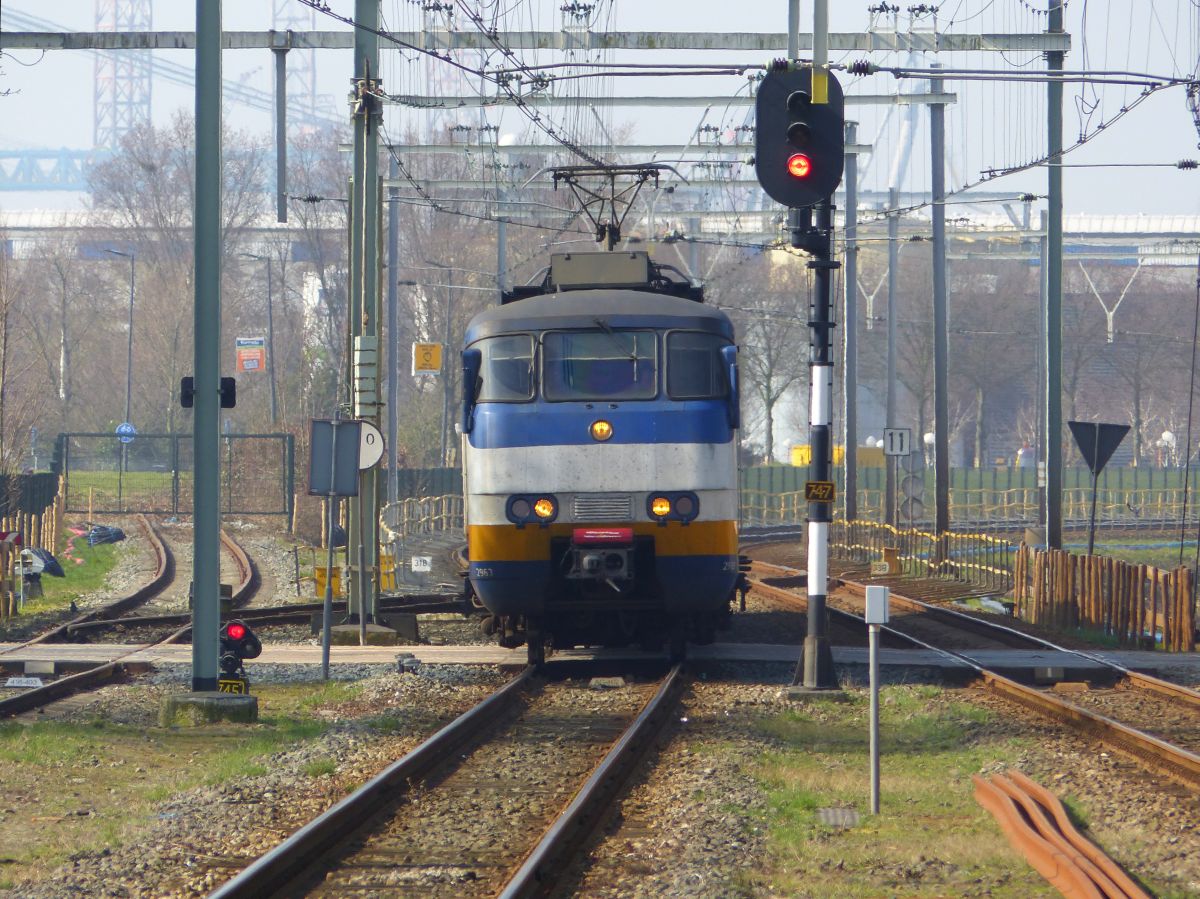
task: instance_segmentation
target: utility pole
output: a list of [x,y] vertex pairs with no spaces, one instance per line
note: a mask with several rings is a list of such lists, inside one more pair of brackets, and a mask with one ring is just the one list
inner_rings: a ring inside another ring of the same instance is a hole
[[[1062,183],[1062,116],[1063,86],[1061,81],[1052,78],[1048,84],[1048,151],[1047,169],[1048,185],[1045,332],[1046,380],[1045,384],[1046,540],[1048,548],[1062,549],[1062,317],[1061,313],[1062,293],[1063,188]],[[1048,34],[1063,33],[1063,0],[1048,0]],[[1052,72],[1062,70],[1065,52],[1055,50],[1047,53],[1047,69]]]
[[[352,94],[353,168],[350,210],[350,333],[352,342],[348,380],[354,417],[379,427],[378,376],[379,271],[381,186],[378,171],[378,138],[382,115],[378,59],[379,0],[355,0],[354,71]],[[357,576],[349,578],[349,608],[352,615],[357,615],[361,634],[363,621],[374,617],[377,594],[373,573],[376,565],[378,524],[377,469],[360,471],[359,495],[350,499],[347,551],[361,546]]]
[[[945,212],[944,104],[930,105],[932,217],[934,365],[935,421],[934,425],[935,469],[935,534],[940,535],[950,530],[949,511],[949,430],[948,375],[949,353],[947,295]],[[930,78],[930,92],[935,95],[941,88],[942,78]]]
[[[887,288],[886,375],[885,425],[888,429],[897,427],[897,367],[896,363],[897,325],[897,287],[899,240],[898,188],[894,179],[889,191],[887,220],[888,254]],[[885,459],[884,522],[895,527],[897,521],[896,504],[896,484],[895,457],[890,456]]]
[[270,413],[272,426],[276,426],[278,422],[276,378],[275,373],[273,339],[274,332],[273,323],[272,262],[270,256],[266,256],[267,293],[267,360],[270,394]]
[[[385,435],[385,444],[387,452],[387,489],[386,494],[388,505],[398,500],[398,395],[399,365],[398,320],[399,225],[400,192],[398,187],[388,187],[388,235],[386,324],[384,333],[388,346],[387,429]],[[399,176],[399,165],[396,156],[392,154],[389,161],[389,180],[395,182]]]
[[444,310],[443,358],[442,385],[443,399],[440,432],[440,466],[447,467],[448,438],[451,383],[449,360],[450,356],[451,322],[453,295],[453,269],[447,265],[444,269],[447,277],[446,298]]
[[844,165],[845,202],[844,301],[843,330],[844,352],[843,373],[844,437],[844,516],[846,521],[857,520],[857,317],[857,153],[855,149],[857,123],[847,121],[845,125],[845,142],[847,146]]
[[194,220],[194,255],[196,260],[194,286],[194,525],[193,530],[192,689],[196,692],[216,691],[218,685],[220,568],[219,453],[221,270],[221,4],[220,0],[196,0],[195,106],[196,126],[196,186]]

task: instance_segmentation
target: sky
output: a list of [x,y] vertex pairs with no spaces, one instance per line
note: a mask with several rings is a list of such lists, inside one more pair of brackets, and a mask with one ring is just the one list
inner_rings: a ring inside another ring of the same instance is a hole
[[[1198,6],[1191,0],[1069,0],[1065,22],[1074,39],[1065,67],[1187,75],[1196,67]],[[0,148],[89,148],[93,137],[93,56],[81,51],[15,52],[1,60],[0,91]],[[948,184],[953,189],[978,180],[982,169],[1005,168],[1037,160],[1045,148],[1045,87],[1041,84],[950,82],[946,87],[959,97],[947,114]],[[1065,208],[1068,213],[1200,213],[1200,171],[1179,171],[1168,167],[1070,168],[1065,171]],[[1180,86],[1154,94],[1067,158],[1069,164],[1169,163],[1198,156],[1197,131]],[[713,0],[659,0],[653,3],[602,2],[597,30],[782,31],[787,23],[787,0],[755,0],[737,5]],[[604,127],[629,132],[634,141],[689,144],[699,122],[730,128],[747,122],[745,109],[624,110],[604,116]],[[1036,32],[1044,29],[1043,0],[942,0],[936,27],[955,32]],[[891,179],[904,116],[873,107],[854,107],[861,140],[875,147],[861,186],[885,190]],[[1064,145],[1072,145],[1083,130],[1093,130],[1137,97],[1137,89],[1109,86],[1095,90],[1067,85],[1064,115]],[[598,89],[629,93],[733,95],[748,89],[744,75],[700,78],[606,79],[601,82],[573,82],[565,90]],[[3,0],[0,26],[11,31],[8,15],[19,11],[54,21],[68,30],[93,31],[96,0]],[[351,64],[350,52],[322,51],[317,54],[318,86],[330,115],[344,116]],[[915,58],[910,64],[1035,71],[1045,64],[1036,54],[945,54]],[[226,77],[269,91],[273,72],[270,51],[226,51],[223,62]],[[385,50],[382,61],[385,91],[429,93],[427,61],[405,62],[397,52]],[[559,1],[483,4],[508,11],[502,27],[556,30],[560,27]],[[230,31],[271,28],[273,8],[286,0],[240,0],[224,4],[224,27]],[[156,81],[153,90],[154,123],[163,125],[180,109],[189,115],[195,102],[188,87]],[[927,117],[923,110],[917,121],[911,162],[901,184],[911,190],[929,187]],[[632,53],[612,57],[621,61],[762,63],[755,55],[713,51],[704,54]],[[193,30],[195,5],[184,0],[152,0],[154,30]],[[871,24],[868,0],[830,0],[832,32],[863,31]],[[923,89],[923,82],[898,81],[887,74],[858,79],[842,74],[847,94]],[[1045,193],[1045,168],[988,182],[986,190]],[[384,24],[396,30],[415,27],[420,14],[412,0],[382,0]],[[79,197],[0,193],[0,204],[8,208],[34,208],[81,202]],[[229,106],[226,115],[233,126],[265,135],[271,127],[270,113]],[[491,110],[486,117],[504,133],[522,134],[527,124],[518,112]],[[596,133],[595,116],[556,114],[569,132],[590,140]],[[423,115],[390,109],[387,115],[391,134],[422,125]],[[291,9],[314,18],[320,30],[343,27],[293,1]],[[159,51],[156,56],[179,65],[192,65],[191,51]],[[930,29],[932,21],[899,14],[900,28]],[[895,54],[873,54],[873,63],[900,66],[909,61]],[[801,2],[801,31],[812,29],[812,3]],[[335,12],[351,15],[354,0],[330,0]],[[526,63],[555,61],[554,55],[523,52]],[[443,75],[443,89],[456,91],[464,86]],[[832,62],[851,62],[864,54],[833,55]],[[474,27],[459,14],[458,28]]]

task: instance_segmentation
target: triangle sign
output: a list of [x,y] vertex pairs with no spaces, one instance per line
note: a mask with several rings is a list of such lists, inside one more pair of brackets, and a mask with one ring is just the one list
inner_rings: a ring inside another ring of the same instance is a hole
[[1120,424],[1068,421],[1068,425],[1083,457],[1093,475],[1098,475],[1130,429],[1129,425]]

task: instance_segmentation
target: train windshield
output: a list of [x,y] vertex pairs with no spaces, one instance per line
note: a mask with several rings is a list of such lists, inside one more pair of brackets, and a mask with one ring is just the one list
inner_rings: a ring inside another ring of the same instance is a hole
[[580,400],[638,400],[653,399],[657,393],[657,348],[655,331],[614,330],[598,319],[599,329],[594,331],[548,332],[543,336],[543,388],[545,399],[553,401]]
[[695,332],[672,332],[667,337],[667,357],[666,378],[668,395],[673,399],[681,400],[700,399],[717,399],[727,397],[729,390],[729,380],[727,370],[721,356],[721,349],[731,343],[725,338],[715,334]]
[[520,402],[532,399],[534,386],[533,369],[533,352],[534,344],[532,335],[508,335],[481,340],[475,346],[481,350],[482,360],[480,371],[481,382],[477,402]]

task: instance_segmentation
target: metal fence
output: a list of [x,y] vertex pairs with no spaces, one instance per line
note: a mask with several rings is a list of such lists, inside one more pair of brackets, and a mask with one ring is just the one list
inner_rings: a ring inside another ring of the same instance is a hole
[[940,535],[916,529],[900,529],[876,522],[856,520],[849,522],[839,519],[830,526],[830,553],[834,556],[867,563],[884,560],[893,553],[907,575],[942,578],[972,584],[997,593],[1007,593],[1012,587],[1016,542],[1008,538],[981,533],[946,532]]
[[[1200,518],[1200,466],[1191,469],[1114,466],[1103,470],[1097,488],[1097,524],[1101,527],[1154,526],[1179,521],[1185,515],[1194,526]],[[1035,470],[1000,467],[996,468],[952,470],[949,496],[951,521],[976,527],[1024,525],[1038,520],[1039,496]],[[808,475],[807,466],[768,465],[741,470],[742,522],[755,527],[804,521],[803,488]],[[1088,521],[1092,495],[1090,471],[1075,466],[1064,470],[1062,507],[1065,524],[1082,525]],[[886,472],[881,467],[859,467],[857,484],[858,514],[864,517],[882,517]],[[922,488],[924,513],[903,522],[911,527],[931,524],[935,492],[933,471],[927,469],[916,474]],[[844,471],[835,468],[833,476],[840,500],[844,487]],[[897,508],[905,497],[899,490],[901,477],[897,477]]]
[[[140,434],[127,444],[111,433],[67,433],[59,436],[67,511],[71,513],[102,514],[136,513],[177,515],[191,513],[194,496],[194,468],[192,436],[188,434]],[[226,515],[276,514],[291,516],[294,499],[295,448],[292,434],[251,434],[229,433],[221,436],[220,509]]]
[[380,514],[380,522],[385,542],[403,541],[412,536],[442,533],[449,531],[461,531],[464,526],[464,512],[463,497],[459,494],[409,498],[385,505]]

